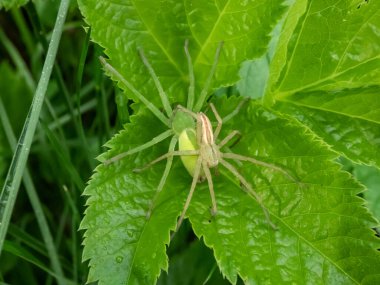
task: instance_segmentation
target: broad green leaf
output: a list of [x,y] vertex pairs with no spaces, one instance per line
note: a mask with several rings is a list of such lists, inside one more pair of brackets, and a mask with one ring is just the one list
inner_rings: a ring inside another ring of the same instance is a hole
[[379,142],[380,130],[380,101],[378,97],[380,85],[380,2],[376,1],[365,2],[361,1],[296,1],[287,14],[282,30],[276,52],[270,67],[270,77],[265,98],[267,104],[275,100],[285,102],[275,106],[282,111],[294,116],[306,125],[322,139],[333,147],[335,151],[357,162],[375,165],[380,168],[380,146]]
[[278,45],[278,49],[274,58],[269,97],[282,98],[288,95],[305,90],[334,90],[348,88],[355,88],[380,84],[380,35],[380,3],[376,1],[369,1],[369,3],[358,8],[358,4],[364,1],[310,1],[302,0],[296,2],[291,8],[285,22]]
[[183,47],[186,39],[189,39],[189,47],[194,66],[197,89],[202,88],[214,59],[214,55],[218,44],[224,40],[224,44],[215,79],[210,87],[214,88],[235,83],[238,79],[239,66],[242,61],[260,56],[264,53],[269,40],[269,34],[272,28],[283,12],[282,0],[268,1],[229,1],[175,0],[159,1],[149,0],[123,1],[119,0],[111,1],[79,0],[79,6],[88,24],[92,26],[92,32],[93,40],[103,46],[113,65],[118,70],[143,94],[153,102],[159,104],[157,93],[152,80],[138,55],[137,49],[142,48],[146,56],[159,76],[161,83],[173,102],[183,102],[188,86],[187,78],[188,74],[188,68]]
[[[188,217],[197,236],[204,239],[206,245],[212,248],[222,274],[234,284],[239,276],[248,284],[305,284],[375,284],[379,283],[380,257],[378,252],[379,242],[369,228],[377,224],[362,205],[364,201],[356,196],[364,189],[334,162],[338,155],[304,125],[252,102],[224,126],[221,137],[236,129],[242,132],[242,138],[232,151],[275,164],[285,169],[298,179],[298,184],[272,169],[232,162],[253,186],[263,200],[279,230],[274,232],[269,226],[257,201],[245,193],[232,174],[219,166],[220,175],[213,175],[218,208],[218,216],[212,217],[210,211],[211,202],[207,184],[199,184],[188,212]],[[137,50],[142,47],[173,103],[184,102],[187,91],[187,65],[183,50],[184,40],[189,39],[195,71],[197,90],[201,88],[209,71],[217,45],[221,40],[226,41],[212,88],[236,82],[239,63],[262,55],[269,39],[268,34],[283,10],[279,1],[221,1],[212,3],[203,1],[104,1],[100,2],[81,0],[80,7],[92,29],[95,41],[104,47],[114,66],[140,91],[159,107],[159,100],[151,79],[138,56]],[[84,258],[90,262],[89,282],[99,280],[99,284],[153,284],[162,270],[167,270],[166,245],[170,242],[169,233],[174,229],[190,187],[191,178],[177,158],[165,187],[161,193],[150,219],[146,219],[147,210],[163,173],[164,163],[157,164],[143,173],[135,174],[132,170],[167,152],[168,140],[140,153],[127,157],[111,165],[98,167],[84,194],[88,196],[86,215],[80,228],[85,229]],[[296,102],[289,97],[304,90],[297,86],[294,90],[286,88],[300,82],[287,77],[296,78],[300,61],[297,56],[306,56],[293,35],[303,35],[303,26],[312,11],[330,12],[331,7],[349,6],[347,2],[331,3],[295,1],[285,21],[270,71],[269,90],[265,98]],[[148,141],[166,129],[143,106],[135,105],[135,111],[125,129],[108,143],[109,152],[99,158],[102,161]],[[235,98],[227,100],[223,97],[214,102],[223,117],[233,110],[239,100]],[[331,75],[329,83],[317,85],[315,91],[308,82],[308,92],[317,91],[331,92]],[[360,113],[361,107],[354,110],[345,108],[346,117]],[[347,79],[354,67],[349,72],[340,74],[334,83]],[[366,16],[363,12],[363,18],[352,20],[359,25]],[[348,88],[361,88],[362,85],[351,84]],[[312,21],[314,28],[320,24],[316,21]],[[342,62],[340,68],[345,68],[346,61]],[[293,57],[292,50],[298,50]]]
[[271,34],[271,41],[269,42],[268,49],[267,53],[263,55],[259,58],[251,61],[247,61],[243,63],[239,72],[240,79],[236,85],[239,92],[241,96],[245,97],[256,98],[260,98],[264,95],[269,75],[270,61],[272,60],[279,37],[280,32],[283,24],[283,20],[276,25]]
[[[220,165],[220,175],[214,175],[214,180],[218,211],[217,216],[213,218],[210,212],[211,203],[207,185],[203,183],[198,185],[188,212],[194,231],[213,250],[222,274],[234,284],[238,275],[248,284],[260,283],[277,284],[293,283],[334,284],[375,284],[379,282],[380,256],[376,249],[380,243],[369,229],[375,222],[363,206],[363,200],[355,196],[364,189],[357,183],[333,161],[337,156],[318,141],[303,127],[255,104],[249,104],[236,118],[225,124],[221,138],[235,128],[242,132],[242,139],[232,150],[237,153],[254,157],[283,167],[297,177],[302,184],[298,184],[272,169],[255,166],[245,163],[241,166],[234,164],[260,195],[279,229],[275,231],[269,226],[257,201],[245,193],[236,179]],[[177,159],[150,219],[146,220],[146,212],[162,174],[165,163],[158,164],[140,174],[133,173],[132,169],[150,161],[167,151],[168,142],[164,142],[150,149],[123,159],[115,164],[99,166],[84,194],[88,196],[86,215],[81,226],[85,231],[84,259],[90,259],[90,272],[89,281],[99,280],[99,284],[153,284],[162,269],[167,269],[165,246],[169,241],[169,231],[175,227],[176,220],[182,209],[192,179]],[[139,114],[131,117],[133,121],[107,145],[112,149],[101,160],[115,155],[149,140],[162,131],[153,116],[141,107]],[[223,117],[233,110],[239,99],[222,98],[214,102]]]
[[380,193],[379,189],[380,181],[380,170],[375,168],[362,165],[356,165],[353,172],[356,177],[361,182],[366,186],[368,190],[363,193],[365,197],[368,202],[368,206],[376,218],[380,220]]
[[291,101],[292,104],[296,104],[302,106],[306,106],[313,109],[324,111],[345,116],[346,117],[356,119],[373,123],[380,124],[380,99],[378,95],[380,88],[379,86],[369,87],[363,87],[362,88],[327,91],[318,91],[299,93],[294,94],[285,99],[287,101]]
[[245,97],[249,97],[257,99],[263,96],[265,89],[265,85],[269,72],[268,60],[265,56],[257,60],[251,61],[247,61],[242,64],[242,67],[239,72],[241,79],[237,84],[238,90],[241,96]]
[[[162,173],[164,165],[160,164],[151,169],[140,174],[135,174],[132,170],[139,165],[143,165],[164,152],[166,147],[161,144],[154,147],[145,152],[127,157],[119,162],[108,166],[101,165],[97,167],[96,171],[84,193],[88,197],[86,214],[82,222],[81,227],[86,230],[85,235],[83,260],[90,259],[90,274],[88,278],[89,282],[99,280],[99,284],[153,284],[162,269],[167,269],[166,245],[169,241],[169,230],[175,228],[176,219],[186,193],[189,178],[187,174],[178,163],[172,171],[179,175],[170,175],[167,185],[171,185],[170,190],[163,191],[160,200],[167,202],[156,207],[150,220],[146,220],[146,212],[149,202],[152,198]],[[106,156],[110,157],[148,141],[164,130],[153,116],[145,110],[137,116],[131,116],[132,123],[127,125],[126,129],[107,143],[111,150]]]
[[379,144],[380,138],[380,124],[367,120],[352,116],[347,116],[340,113],[331,112],[321,109],[316,109],[300,105],[297,102],[275,104],[276,109],[282,112],[287,113],[296,118],[311,129],[316,134],[327,143],[332,146],[335,151],[355,162],[376,165],[380,165],[380,148]]

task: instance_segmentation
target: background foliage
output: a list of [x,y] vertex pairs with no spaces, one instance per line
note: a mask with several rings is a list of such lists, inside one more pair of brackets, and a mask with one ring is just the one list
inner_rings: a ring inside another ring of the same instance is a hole
[[[89,37],[103,48],[113,65],[155,104],[159,107],[157,92],[136,51],[142,48],[159,76],[172,102],[184,102],[188,87],[187,66],[183,50],[184,40],[189,38],[198,91],[204,83],[218,42],[225,41],[213,89],[237,83],[235,88],[220,88],[212,99],[222,115],[228,114],[240,99],[237,94],[264,99],[247,105],[236,118],[224,126],[223,135],[234,129],[240,130],[244,135],[233,151],[281,165],[297,176],[303,185],[295,184],[272,170],[244,164],[240,169],[262,197],[279,229],[275,232],[270,230],[256,201],[245,194],[236,180],[224,170],[214,178],[219,210],[217,218],[212,220],[209,212],[210,200],[206,184],[198,187],[188,214],[191,224],[186,222],[168,248],[170,229],[174,229],[176,218],[180,213],[191,179],[177,160],[166,187],[159,199],[159,205],[148,222],[145,218],[145,212],[163,171],[163,165],[158,165],[138,176],[130,171],[137,165],[142,165],[167,150],[165,142],[147,151],[127,158],[109,167],[98,166],[85,192],[88,205],[82,227],[85,231],[84,259],[90,259],[89,282],[99,280],[101,284],[152,284],[164,268],[169,270],[158,279],[159,284],[203,284],[220,284],[232,282],[259,283],[292,283],[377,284],[380,270],[379,243],[372,228],[377,223],[362,205],[363,187],[340,167],[356,175],[369,189],[364,195],[373,214],[379,214],[378,170],[358,163],[379,167],[379,88],[380,6],[376,1],[290,1],[285,5],[280,1],[164,1],[82,1],[79,7],[91,29],[83,30],[81,16],[74,2],[71,8],[29,162],[32,181],[23,185],[27,190],[31,185],[38,191],[59,255],[64,277],[50,265],[51,258],[40,238],[45,234],[34,226],[39,213],[32,212],[28,196],[21,190],[14,212],[5,247],[1,255],[1,277],[4,282],[18,285],[29,279],[31,283],[84,283],[87,278],[87,264],[81,264],[81,232],[77,232],[85,202],[81,196],[86,181],[97,163],[93,158],[104,151],[103,145],[125,122],[124,129],[107,144],[109,151],[100,160],[149,140],[163,128],[143,106],[130,103],[134,98],[127,89],[122,93],[103,77],[97,58],[101,53],[100,47],[89,43]],[[19,132],[39,76],[54,18],[42,17],[44,11],[57,11],[56,1],[35,1],[22,8],[0,13],[1,32],[0,95],[8,115],[2,114],[2,123],[7,116],[14,130]],[[4,177],[12,153],[5,139],[9,136],[0,131],[0,169]],[[21,3],[9,1],[1,3],[6,9]],[[185,268],[194,274],[181,274]]]

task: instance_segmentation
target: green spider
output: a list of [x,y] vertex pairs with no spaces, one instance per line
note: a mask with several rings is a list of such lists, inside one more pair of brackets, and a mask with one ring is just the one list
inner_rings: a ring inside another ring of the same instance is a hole
[[[218,143],[218,138],[223,124],[237,114],[247,100],[245,99],[240,102],[234,111],[224,118],[220,117],[214,105],[210,104],[211,109],[217,121],[217,125],[214,132],[209,117],[200,111],[205,102],[209,88],[217,66],[223,43],[218,44],[213,63],[205,84],[195,105],[194,104],[195,80],[192,62],[188,48],[188,41],[186,41],[184,48],[188,63],[189,79],[188,99],[186,107],[179,105],[173,110],[158,78],[143,52],[139,50],[140,55],[154,82],[159,94],[165,113],[163,113],[146,98],[114,68],[102,58],[100,59],[105,69],[121,81],[162,123],[166,125],[168,129],[151,140],[126,152],[117,155],[103,162],[106,165],[116,162],[124,157],[144,150],[166,139],[171,137],[168,152],[139,169],[133,171],[138,172],[145,170],[160,161],[166,159],[166,166],[154,197],[151,201],[146,216],[150,217],[159,194],[163,189],[171,168],[174,156],[180,156],[184,166],[193,178],[189,192],[175,231],[179,229],[190,203],[197,184],[207,180],[212,203],[211,212],[213,216],[217,214],[217,203],[215,197],[213,182],[210,168],[214,168],[221,164],[238,179],[246,192],[257,200],[270,226],[276,230],[276,226],[271,220],[269,214],[260,197],[253,189],[250,184],[227,159],[250,162],[257,165],[271,168],[283,174],[292,180],[297,181],[284,170],[278,166],[249,157],[229,152],[222,152],[221,149],[236,136],[240,134],[236,129]],[[178,150],[175,149],[178,142]]]

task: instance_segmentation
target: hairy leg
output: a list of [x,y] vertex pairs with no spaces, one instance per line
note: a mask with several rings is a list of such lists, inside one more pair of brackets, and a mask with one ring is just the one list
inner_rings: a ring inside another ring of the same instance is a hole
[[241,136],[241,133],[239,131],[235,130],[233,131],[222,140],[218,145],[219,149],[220,149],[228,143],[231,139],[237,135]]
[[130,150],[126,152],[121,153],[109,159],[104,161],[103,164],[108,165],[121,159],[127,156],[138,152],[148,148],[160,142],[173,135],[175,133],[171,130],[168,130],[155,137],[150,141],[144,144]]
[[[151,201],[149,207],[146,217],[149,219],[151,215],[154,206],[158,197],[164,186],[172,165],[173,160],[173,156],[168,156],[167,161],[164,172],[161,179],[157,189],[154,197]],[[177,137],[173,136],[169,145],[168,153],[174,152],[176,144],[178,140]]]
[[[177,224],[175,232],[177,232],[181,225],[184,219],[186,213],[191,201],[195,188],[199,178],[202,162],[202,158],[200,157],[198,157],[191,186],[190,190],[188,195],[183,209],[180,217],[177,222]],[[173,235],[172,234],[171,239],[174,235],[174,232]]]
[[110,74],[115,77],[131,91],[143,104],[145,104],[148,109],[161,121],[167,126],[170,128],[170,122],[168,118],[153,104],[148,100],[128,81],[111,65],[102,57],[99,57],[100,60],[103,66],[108,72]]
[[245,188],[247,192],[255,198],[262,209],[268,223],[272,228],[276,230],[277,228],[275,224],[271,221],[269,213],[267,209],[263,204],[260,196],[253,190],[251,186],[245,179],[236,169],[236,168],[229,163],[223,159],[220,159],[220,163],[227,169],[242,183]]
[[160,98],[166,113],[169,118],[172,116],[172,110],[168,97],[164,91],[162,86],[157,75],[156,74],[153,68],[145,56],[143,51],[140,47],[139,49],[139,53],[142,60],[144,64],[147,68],[152,78],[159,93]]
[[297,183],[299,183],[300,182],[283,169],[273,164],[268,163],[255,159],[251,157],[241,155],[233,153],[222,153],[222,155],[224,158],[228,158],[236,160],[245,161],[251,162],[251,163],[262,166],[270,168],[275,170],[281,173],[285,176],[289,178],[291,180]]
[[229,114],[222,119],[223,123],[225,123],[231,119],[239,113],[241,109],[244,105],[246,103],[251,99],[249,98],[244,98],[246,99],[241,100],[236,108]]
[[151,162],[147,164],[141,168],[137,168],[132,171],[136,172],[140,172],[145,170],[155,164],[162,160],[163,160],[171,156],[186,156],[199,155],[199,150],[185,150],[181,151],[173,151],[169,153],[167,153],[159,157]]
[[214,189],[212,178],[212,176],[208,167],[204,161],[202,164],[202,165],[204,173],[207,179],[210,193],[212,204],[212,210],[211,212],[213,216],[217,213],[217,208]]
[[185,46],[184,46],[186,57],[188,62],[189,80],[188,99],[187,104],[187,108],[190,110],[192,110],[194,103],[195,82],[194,73],[192,62],[192,60],[188,49],[188,45],[189,41],[187,39],[185,42]]
[[223,42],[220,42],[218,45],[217,49],[215,54],[214,61],[209,74],[206,80],[203,88],[198,99],[194,109],[194,112],[199,112],[203,106],[206,99],[207,93],[209,89],[211,82],[212,79],[215,73],[216,69],[219,59],[221,51],[223,44]]
[[177,108],[185,113],[189,114],[190,115],[195,119],[197,119],[197,114],[186,108],[180,105],[178,105]]
[[215,117],[217,121],[217,126],[214,132],[214,140],[216,141],[218,137],[222,127],[222,122],[223,124],[222,120],[215,107],[214,104],[210,103],[210,106]]

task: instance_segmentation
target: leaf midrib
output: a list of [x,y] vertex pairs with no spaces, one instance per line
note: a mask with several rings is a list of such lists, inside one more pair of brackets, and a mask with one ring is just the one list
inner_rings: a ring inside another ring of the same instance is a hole
[[351,47],[353,42],[356,38],[358,34],[363,28],[372,18],[373,17],[377,14],[378,10],[374,9],[375,12],[369,17],[367,19],[358,29],[357,31],[352,37],[349,42],[346,46],[345,49],[342,54],[340,59],[334,71],[335,72],[339,69],[346,55],[348,50],[349,50],[349,47]]
[[163,46],[160,41],[156,36],[152,29],[150,27],[145,20],[145,19],[140,13],[138,6],[135,1],[136,0],[131,0],[135,8],[135,10],[140,19],[141,23],[145,26],[147,30],[152,37],[152,39],[156,42],[158,46],[162,51],[169,61],[178,72],[181,76],[179,77],[181,77],[185,76],[180,68],[176,62],[173,58],[167,51]]
[[364,121],[375,124],[380,125],[380,123],[374,120],[369,119],[361,116],[344,113],[336,110],[323,108],[318,106],[305,104],[298,101],[288,100],[285,99],[287,98],[279,99],[279,101],[280,101],[298,106],[304,107],[310,109],[331,113],[347,117]]
[[[208,35],[204,43],[200,48],[199,52],[196,57],[194,62],[194,66],[198,65],[198,61],[203,53],[205,48],[208,44],[210,40],[211,37],[218,26],[219,23],[222,17],[225,15],[226,7],[228,7],[230,3],[230,0],[228,0],[223,8],[221,12],[220,13],[218,8],[219,15],[212,29]],[[217,8],[216,2],[215,5]]]

